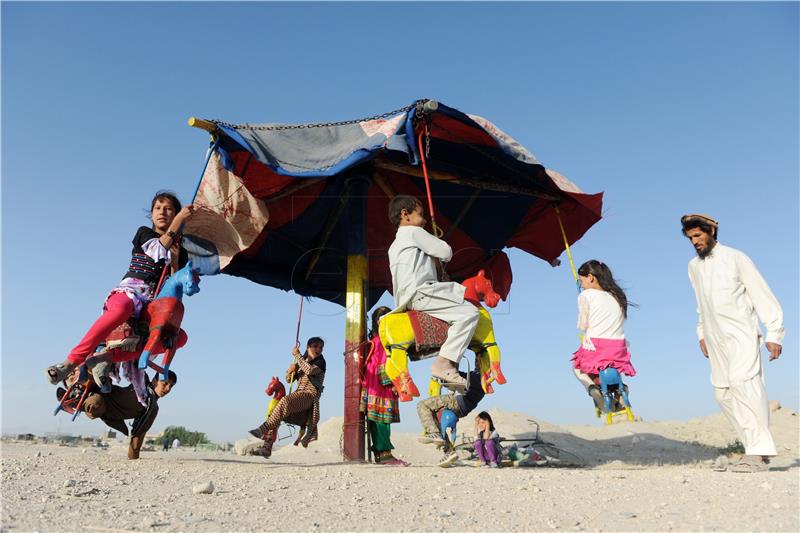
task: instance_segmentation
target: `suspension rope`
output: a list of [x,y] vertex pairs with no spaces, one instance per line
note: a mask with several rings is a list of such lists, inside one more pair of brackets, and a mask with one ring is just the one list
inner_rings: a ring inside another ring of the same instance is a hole
[[[211,133],[211,142],[207,151],[202,169],[194,192],[192,196],[191,204],[194,204],[206,170],[212,154],[216,151],[219,141],[218,137],[215,133]],[[161,276],[154,293],[154,298],[158,296],[166,278],[167,266],[166,262],[163,268]],[[181,234],[183,229],[183,223],[178,230],[178,234]]]
[[[304,299],[301,294],[300,300],[299,310],[297,324],[295,342],[294,347],[298,350],[300,344],[299,340],[299,336],[301,324],[303,308],[303,303]],[[296,371],[290,375],[289,390],[287,394],[292,392],[292,388],[295,382]]]
[[[431,218],[432,227],[434,234],[437,238],[442,238],[444,234],[443,230],[438,226],[435,220],[435,215],[430,187],[430,183],[426,161],[427,150],[429,146],[430,135],[427,124],[426,124],[423,130],[420,131],[418,138],[418,144],[420,157],[422,165],[429,210]],[[422,139],[424,134],[426,138],[426,147],[423,149]]]
[[554,208],[559,225],[561,233],[569,261],[573,278],[575,282],[579,294],[581,290],[580,283],[567,237],[558,206],[554,204]]

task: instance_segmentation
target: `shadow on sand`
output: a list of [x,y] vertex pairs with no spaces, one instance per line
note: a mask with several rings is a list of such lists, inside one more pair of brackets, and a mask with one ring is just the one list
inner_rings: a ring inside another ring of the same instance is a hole
[[[658,434],[648,433],[638,433],[631,435],[613,437],[605,439],[588,440],[569,433],[553,431],[542,431],[538,437],[544,441],[551,443],[568,452],[576,454],[586,461],[588,467],[597,466],[616,461],[632,466],[685,465],[716,459],[721,453],[720,449],[695,442],[690,442],[670,439]],[[505,436],[507,439],[518,438],[523,439],[535,437],[535,431]]]

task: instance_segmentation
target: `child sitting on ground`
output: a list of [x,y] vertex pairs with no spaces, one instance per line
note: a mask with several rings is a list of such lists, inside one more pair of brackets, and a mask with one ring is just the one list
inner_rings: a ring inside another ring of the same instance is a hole
[[475,417],[475,437],[474,444],[475,452],[479,460],[484,466],[488,466],[492,468],[498,468],[500,464],[502,448],[499,443],[500,437],[494,426],[491,416],[487,412],[483,411]]
[[395,312],[410,309],[423,312],[450,324],[446,339],[431,369],[432,375],[441,380],[446,387],[463,390],[468,383],[458,372],[458,364],[476,329],[479,317],[478,308],[464,299],[465,287],[459,283],[439,281],[435,261],[449,261],[452,257],[452,250],[450,246],[424,229],[426,224],[422,204],[413,196],[397,195],[390,202],[388,212],[390,221],[398,228],[395,238],[388,251],[396,307]]
[[578,328],[583,331],[583,341],[578,350],[574,352],[572,360],[576,377],[584,386],[598,408],[605,412],[605,406],[599,386],[598,374],[602,369],[611,367],[628,376],[635,376],[636,373],[631,363],[623,326],[627,316],[628,301],[625,293],[616,282],[608,266],[597,260],[586,261],[579,269],[578,273],[583,290],[578,297]]

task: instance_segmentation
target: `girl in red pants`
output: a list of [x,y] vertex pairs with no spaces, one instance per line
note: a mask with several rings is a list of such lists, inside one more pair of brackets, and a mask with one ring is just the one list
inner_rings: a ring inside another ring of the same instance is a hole
[[132,317],[137,317],[145,305],[153,299],[155,290],[164,268],[169,268],[172,274],[187,263],[187,252],[180,246],[179,229],[193,215],[195,208],[191,204],[182,208],[180,202],[174,194],[160,190],[152,199],[150,213],[152,227],[140,226],[134,236],[132,254],[128,270],[119,285],[111,291],[104,304],[103,313],[95,322],[81,340],[71,351],[64,362],[48,367],[45,372],[50,383],[55,384],[67,377],[75,367],[80,366],[108,336],[114,329]]

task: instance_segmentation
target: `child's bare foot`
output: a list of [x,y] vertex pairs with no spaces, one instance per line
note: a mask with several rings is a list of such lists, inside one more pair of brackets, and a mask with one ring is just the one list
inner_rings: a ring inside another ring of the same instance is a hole
[[45,369],[45,373],[50,383],[54,385],[61,381],[66,380],[73,371],[75,367],[75,364],[68,361],[64,361],[66,362],[53,365]]

